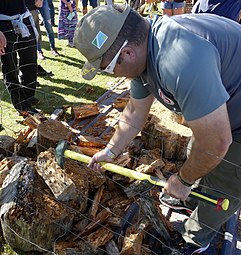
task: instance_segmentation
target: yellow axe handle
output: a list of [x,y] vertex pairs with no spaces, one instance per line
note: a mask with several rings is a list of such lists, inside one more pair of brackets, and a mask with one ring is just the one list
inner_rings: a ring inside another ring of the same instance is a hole
[[[144,181],[145,180],[149,181],[151,184],[159,186],[164,187],[166,182],[165,180],[162,180],[157,177],[142,173],[123,167],[110,163],[101,162],[102,167],[107,170],[111,172],[119,174],[136,180],[140,180]],[[193,191],[191,191],[191,195],[200,199],[211,203],[215,205],[218,210],[222,209],[224,211],[228,210],[229,204],[229,200],[226,198],[217,198],[213,196],[199,192]],[[91,157],[73,151],[67,150],[64,151],[64,156],[71,159],[88,164],[90,161]]]

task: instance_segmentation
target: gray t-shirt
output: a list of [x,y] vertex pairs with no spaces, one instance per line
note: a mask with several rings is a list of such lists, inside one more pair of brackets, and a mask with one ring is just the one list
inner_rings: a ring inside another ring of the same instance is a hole
[[131,96],[137,99],[145,98],[151,93],[161,102],[170,109],[177,112],[181,112],[187,121],[194,120],[206,115],[212,112],[226,102],[230,119],[233,136],[235,138],[241,137],[241,32],[241,26],[235,22],[216,15],[208,14],[188,14],[169,17],[165,16],[151,20],[151,29],[149,34],[147,67],[144,73],[139,77],[132,80],[131,87]]

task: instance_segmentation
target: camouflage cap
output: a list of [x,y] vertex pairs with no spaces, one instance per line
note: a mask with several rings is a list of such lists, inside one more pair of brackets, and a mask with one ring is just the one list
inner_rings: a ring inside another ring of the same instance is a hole
[[118,35],[130,11],[130,6],[126,5],[126,6],[123,12],[120,12],[111,5],[104,5],[93,9],[82,18],[79,22],[77,26],[75,31],[74,42],[75,47],[87,58],[87,60],[83,67],[82,72],[82,77],[87,80],[93,79],[99,69],[103,54],[109,49],[114,42]]

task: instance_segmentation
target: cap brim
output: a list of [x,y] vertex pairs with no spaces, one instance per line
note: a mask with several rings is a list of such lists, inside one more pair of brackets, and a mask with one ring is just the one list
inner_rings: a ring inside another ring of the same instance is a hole
[[82,69],[82,77],[87,80],[92,80],[95,76],[100,68],[101,60],[101,58],[98,59],[94,61],[87,61],[84,65]]

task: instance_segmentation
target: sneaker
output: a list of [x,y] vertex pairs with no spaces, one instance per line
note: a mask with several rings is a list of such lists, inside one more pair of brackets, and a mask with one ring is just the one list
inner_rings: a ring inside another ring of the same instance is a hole
[[163,205],[172,209],[177,212],[182,213],[188,216],[190,216],[192,212],[192,209],[188,208],[184,203],[184,202],[169,195],[161,192],[159,196],[159,200],[161,203]]
[[37,76],[42,77],[48,77],[53,76],[53,73],[51,71],[49,72],[44,69],[41,65],[38,65],[37,68]]
[[201,254],[208,249],[210,244],[209,244],[205,247],[200,247],[187,243],[186,243],[180,251],[180,254],[186,255],[190,255]]
[[59,55],[59,54],[56,49],[52,49],[51,52],[54,57],[60,56]]
[[42,53],[44,52],[38,51],[38,59],[40,60],[44,60],[45,58],[44,54]]

